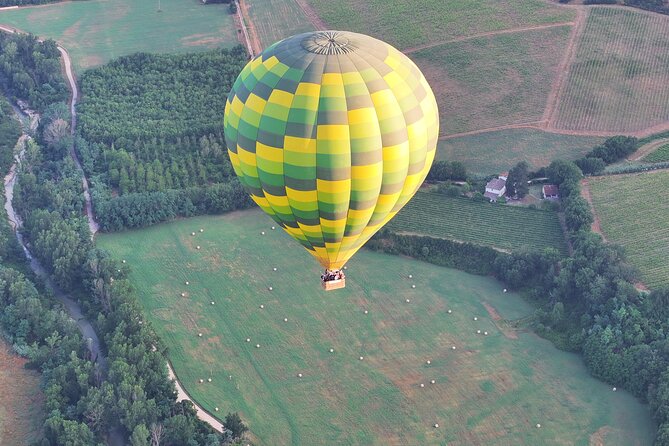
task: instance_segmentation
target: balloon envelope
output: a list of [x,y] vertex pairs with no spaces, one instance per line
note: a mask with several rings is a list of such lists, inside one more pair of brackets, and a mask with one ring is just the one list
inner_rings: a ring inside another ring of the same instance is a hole
[[439,121],[435,98],[423,75],[413,62],[393,47],[379,40],[357,33],[337,31],[318,31],[293,36],[272,45],[247,64],[238,77],[227,100],[224,121],[225,138],[233,168],[253,200],[285,230],[298,241],[327,269],[340,269],[361,246],[400,210],[415,193],[427,175],[435,155]]

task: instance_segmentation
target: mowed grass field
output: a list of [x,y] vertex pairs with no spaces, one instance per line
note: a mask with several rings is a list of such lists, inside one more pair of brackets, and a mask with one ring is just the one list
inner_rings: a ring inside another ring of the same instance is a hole
[[299,6],[295,0],[245,0],[248,7],[250,17],[263,46],[266,47],[279,40],[297,34],[314,30],[314,28],[304,14],[303,10]]
[[490,36],[443,44],[409,54],[421,69],[432,87],[439,105],[440,118],[440,134],[445,135],[512,124],[520,124],[541,121],[550,90],[571,31],[571,25],[552,28],[508,34]]
[[141,51],[164,53],[189,52],[238,45],[233,20],[225,4],[204,5],[198,0],[160,0],[162,12],[158,12],[158,0],[89,0],[85,1],[71,1],[42,6],[0,11],[0,24],[8,25],[44,38],[51,38],[59,42],[69,51],[77,70],[100,65],[114,58]]
[[393,231],[425,235],[489,246],[505,250],[515,250],[525,247],[534,249],[553,248],[566,255],[567,247],[557,214],[554,212],[486,202],[478,202],[465,198],[453,198],[435,193],[418,192],[388,225]]
[[549,4],[540,0],[462,0],[454,1],[432,0],[418,0],[411,2],[400,0],[370,0],[362,2],[355,0],[308,0],[320,17],[333,29],[341,29],[364,33],[377,37],[403,50],[419,45],[443,41],[458,37],[499,30],[542,24],[571,21],[575,15],[574,11]]
[[666,260],[669,255],[669,201],[667,201],[666,189],[669,184],[669,170],[633,174],[593,177],[588,180],[593,204],[600,221],[601,228],[607,240],[624,246],[629,261],[640,269],[642,281],[645,285],[651,288],[669,285],[669,264]]
[[44,406],[44,396],[39,388],[40,378],[37,372],[25,369],[24,365],[27,361],[11,352],[11,348],[4,340],[0,338],[0,446],[23,446],[37,442],[42,438],[42,427],[45,419]]
[[566,88],[560,99],[555,127],[563,129],[631,132],[669,121],[669,17],[658,14],[650,14],[627,9],[604,7],[591,8],[567,81]]
[[[624,392],[612,392],[609,386],[590,378],[578,356],[555,350],[550,343],[529,333],[515,332],[503,320],[495,321],[485,306],[497,317],[516,320],[532,313],[532,308],[513,293],[502,293],[499,282],[399,257],[361,251],[349,264],[346,289],[325,293],[319,287],[320,268],[307,252],[280,230],[270,230],[271,220],[256,210],[216,217],[200,217],[123,233],[98,235],[97,242],[119,259],[126,259],[147,317],[169,348],[169,356],[185,388],[206,408],[222,418],[227,411],[239,411],[251,430],[253,441],[261,445],[378,444],[520,445],[587,444],[594,437],[608,444],[650,444],[653,435],[648,410]],[[490,333],[477,335],[477,329]]]
[[528,162],[533,169],[549,165],[552,160],[557,159],[575,160],[581,157],[599,143],[603,142],[604,138],[584,136],[565,135],[532,129],[508,129],[440,140],[438,143],[437,160],[462,161],[470,172],[492,174],[508,171],[517,163],[524,160]]

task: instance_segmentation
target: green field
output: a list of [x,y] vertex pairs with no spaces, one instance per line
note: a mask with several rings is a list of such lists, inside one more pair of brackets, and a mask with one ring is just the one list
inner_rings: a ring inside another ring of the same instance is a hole
[[42,437],[42,426],[44,422],[44,396],[39,386],[41,378],[37,372],[25,369],[24,366],[27,360],[19,357],[11,351],[11,347],[0,337],[0,446],[24,446],[30,444],[36,444]]
[[90,0],[86,1],[71,1],[36,7],[0,11],[0,24],[8,25],[44,38],[52,38],[65,47],[70,53],[77,71],[93,66],[101,65],[111,59],[136,52],[189,52],[222,47],[231,47],[238,44],[233,21],[226,4],[202,5],[199,0],[160,0],[162,12],[157,12],[158,0]]
[[440,134],[450,134],[505,125],[533,122],[541,120],[554,78],[571,30],[571,25],[553,28],[517,33],[483,37],[440,45],[413,53],[410,56],[422,70],[434,91],[439,105],[441,119]]
[[655,163],[656,162],[665,162],[669,161],[669,143],[660,146],[652,152],[647,155],[643,158],[643,161]]
[[604,138],[581,136],[564,135],[531,129],[509,129],[442,140],[438,143],[437,160],[462,161],[469,171],[477,173],[494,174],[507,171],[514,165],[520,161],[526,160],[533,169],[548,165],[553,159],[561,159],[574,160],[582,156],[604,140]]
[[619,8],[598,7],[591,9],[567,81],[566,88],[560,99],[557,115],[556,127],[573,130],[589,130],[623,132],[639,130],[668,121],[669,112],[669,17],[657,14],[652,14]]
[[461,0],[455,1],[433,0],[420,0],[409,2],[402,0],[371,0],[362,2],[355,0],[308,0],[323,20],[333,29],[341,29],[365,33],[384,40],[400,49],[406,49],[418,45],[486,32],[549,23],[563,22],[572,20],[575,14],[572,10],[555,6],[539,0]]
[[246,0],[249,7],[249,12],[252,22],[264,48],[275,42],[284,38],[297,34],[315,30],[295,0]]
[[601,228],[607,240],[621,245],[625,248],[628,260],[640,269],[642,282],[651,288],[669,285],[669,264],[666,260],[669,255],[669,202],[666,198],[666,190],[669,183],[669,170],[644,173],[595,177],[588,180],[593,204],[600,221]]
[[[590,378],[578,356],[559,351],[531,333],[513,331],[505,321],[493,321],[483,303],[506,318],[518,320],[534,310],[514,293],[502,294],[499,282],[404,258],[362,251],[349,263],[347,289],[325,294],[319,287],[319,268],[311,256],[280,230],[270,230],[271,221],[257,210],[217,217],[200,217],[123,233],[98,235],[98,244],[119,259],[125,259],[147,317],[169,348],[169,356],[186,389],[208,410],[239,411],[251,429],[255,441],[260,445],[379,444],[517,445],[588,444],[590,438],[601,438],[608,444],[649,444],[654,434],[648,411],[625,392],[612,393],[609,386]],[[489,332],[489,336],[476,335],[476,329]]]
[[440,194],[419,192],[387,226],[395,231],[412,233],[484,245],[506,250],[514,250],[524,247],[539,249],[552,247],[566,255],[567,250],[564,236],[556,212],[484,202],[478,202],[465,198],[450,198]]

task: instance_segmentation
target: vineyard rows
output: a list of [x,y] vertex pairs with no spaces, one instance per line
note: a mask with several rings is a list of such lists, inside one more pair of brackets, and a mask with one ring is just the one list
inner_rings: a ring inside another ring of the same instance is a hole
[[669,171],[657,171],[635,174],[597,177],[589,180],[591,195],[596,212],[600,219],[601,227],[607,239],[624,247],[629,261],[640,270],[643,283],[651,288],[669,285],[669,264],[666,260],[669,253],[669,202],[666,198],[666,189],[669,184]]
[[649,154],[642,160],[655,163],[658,162],[669,162],[669,143],[661,146]]
[[599,7],[591,9],[577,52],[575,60],[571,67],[565,90],[561,98],[557,116],[556,127],[562,129],[588,131],[637,131],[666,121],[669,114],[669,60],[666,56],[669,52],[669,17],[609,7]]
[[563,253],[567,252],[564,238],[557,214],[553,212],[485,202],[477,202],[464,198],[451,198],[431,193],[418,193],[388,225],[390,229],[399,232],[412,233],[490,246],[500,249],[513,250],[525,247],[536,249],[551,247]]

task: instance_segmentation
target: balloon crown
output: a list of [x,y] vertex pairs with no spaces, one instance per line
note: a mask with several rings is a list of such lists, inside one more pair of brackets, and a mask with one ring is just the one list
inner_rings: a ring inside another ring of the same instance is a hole
[[346,36],[344,32],[338,31],[322,31],[308,35],[302,42],[303,48],[310,52],[325,55],[343,54],[353,52],[356,48],[352,45],[348,36]]

